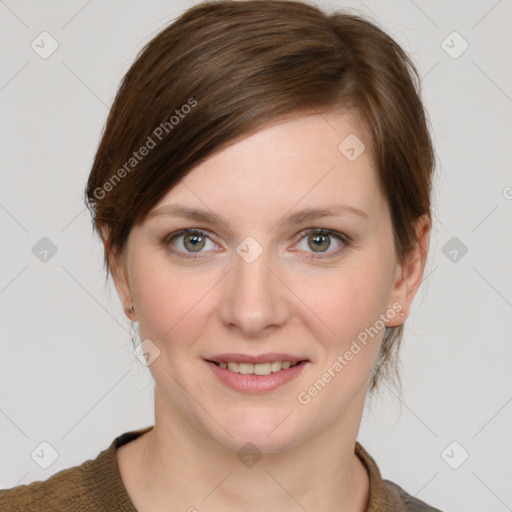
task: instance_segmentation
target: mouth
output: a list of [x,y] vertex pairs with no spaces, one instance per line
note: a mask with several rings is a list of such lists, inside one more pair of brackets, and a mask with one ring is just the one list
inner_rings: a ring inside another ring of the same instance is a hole
[[306,361],[300,361],[293,363],[290,361],[275,361],[253,364],[255,363],[245,363],[233,361],[224,361],[216,362],[207,360],[207,361],[216,365],[221,368],[226,369],[231,372],[246,375],[255,375],[264,376],[279,372],[283,370],[286,370],[299,364]]
[[258,356],[250,356],[239,354],[225,354],[205,359],[205,361],[222,383],[238,391],[251,394],[259,394],[277,388],[295,378],[310,361],[306,359],[284,354],[266,354]]

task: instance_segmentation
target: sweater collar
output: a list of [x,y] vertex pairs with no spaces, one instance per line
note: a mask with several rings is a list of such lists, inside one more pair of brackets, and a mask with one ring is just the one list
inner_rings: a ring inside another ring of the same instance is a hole
[[357,441],[355,444],[355,452],[365,467],[369,475],[370,489],[369,497],[366,512],[406,512],[407,509],[399,495],[395,489],[389,487],[386,482],[382,477],[379,468],[374,460]]
[[[116,449],[150,431],[154,426],[150,426],[142,429],[126,432],[115,438],[111,445],[98,456],[98,461],[109,467],[109,473],[114,477],[109,479],[98,478],[97,485],[105,489],[105,495],[115,496],[116,504],[123,510],[137,512],[129,496],[122,480],[117,461]],[[354,451],[368,472],[370,492],[366,512],[406,512],[407,509],[396,490],[388,486],[382,477],[377,465],[373,459],[360,444],[356,442]]]

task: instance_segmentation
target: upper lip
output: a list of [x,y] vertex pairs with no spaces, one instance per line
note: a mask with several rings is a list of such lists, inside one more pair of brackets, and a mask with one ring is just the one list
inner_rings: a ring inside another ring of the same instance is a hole
[[295,363],[307,360],[307,358],[280,353],[269,353],[257,355],[249,355],[237,353],[225,353],[227,354],[222,354],[205,358],[208,361],[212,361],[217,363],[224,362],[250,363],[254,364],[278,361]]

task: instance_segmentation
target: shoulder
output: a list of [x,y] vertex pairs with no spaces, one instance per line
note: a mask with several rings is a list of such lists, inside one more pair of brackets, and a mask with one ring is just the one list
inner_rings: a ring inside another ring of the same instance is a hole
[[0,509],[4,512],[55,510],[87,510],[86,503],[87,495],[84,491],[90,487],[90,474],[87,469],[91,461],[87,461],[81,465],[63,470],[55,474],[45,481],[36,481],[26,485],[21,485],[8,489],[0,490]]
[[388,480],[384,479],[384,482],[388,488],[391,493],[395,494],[400,501],[404,505],[407,512],[443,512],[438,509],[433,507],[409,494],[402,488],[396,484]]
[[149,427],[141,430],[127,432],[114,439],[108,448],[100,452],[96,458],[87,460],[80,465],[62,470],[44,481],[36,481],[26,485],[21,485],[8,489],[0,489],[0,511],[5,512],[46,512],[50,511],[97,512],[136,512],[124,487],[119,472],[116,456],[116,450],[124,444],[138,437],[153,427]]
[[438,509],[431,506],[406,492],[404,489],[389,480],[382,478],[380,471],[375,461],[363,447],[356,441],[355,452],[367,470],[370,484],[370,494],[367,508],[367,512],[437,512],[443,512]]

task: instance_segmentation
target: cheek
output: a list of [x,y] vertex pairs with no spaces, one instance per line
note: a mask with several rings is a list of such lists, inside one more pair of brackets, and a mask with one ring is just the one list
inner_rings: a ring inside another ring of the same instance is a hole
[[355,264],[348,264],[341,268],[320,273],[316,270],[315,275],[297,277],[294,290],[303,301],[315,314],[318,322],[325,324],[326,331],[330,332],[331,338],[335,333],[337,339],[346,340],[353,336],[366,327],[375,323],[381,313],[385,313],[390,290],[390,281],[387,273],[377,258],[369,257],[359,261]]
[[[312,407],[305,407],[303,412],[311,417],[322,418],[323,425],[329,423],[338,412],[348,407],[353,397],[366,392],[366,387],[379,353],[384,332],[384,325],[380,316],[388,311],[387,298],[388,284],[380,266],[367,264],[359,271],[353,268],[347,268],[324,279],[317,279],[315,288],[309,287],[310,292],[308,300],[303,301],[310,307],[314,314],[308,313],[311,322],[307,329],[312,331],[315,323],[319,328],[316,339],[323,348],[316,352],[318,359],[313,376],[307,381],[296,398],[301,405],[311,403]],[[327,403],[332,414],[324,413]]]
[[191,269],[172,269],[169,265],[165,266],[160,263],[153,265],[139,265],[137,274],[133,276],[137,301],[137,318],[139,323],[141,339],[148,338],[156,341],[162,347],[166,346],[166,351],[176,345],[169,340],[182,340],[186,342],[195,337],[195,332],[200,329],[200,324],[206,321],[208,313],[205,309],[208,305],[208,297],[207,293],[218,280],[204,272],[199,276]]

